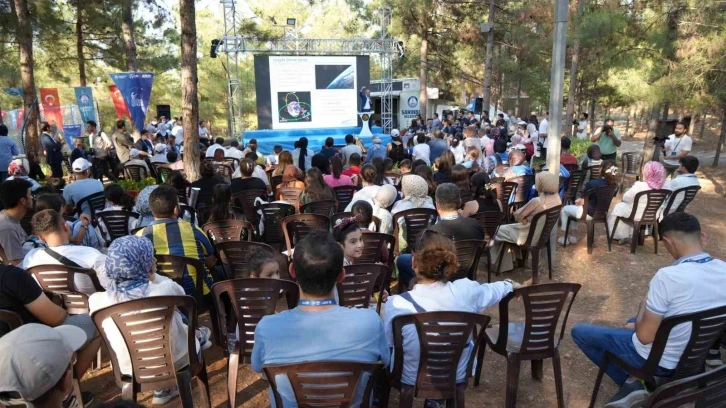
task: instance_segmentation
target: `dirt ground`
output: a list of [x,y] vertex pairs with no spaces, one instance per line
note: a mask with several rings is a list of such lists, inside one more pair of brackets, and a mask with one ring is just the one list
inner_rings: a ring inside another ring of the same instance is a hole
[[[646,293],[650,279],[659,268],[670,264],[673,260],[661,244],[658,255],[654,253],[653,240],[649,238],[636,254],[629,254],[629,246],[614,245],[612,254],[607,251],[604,226],[598,224],[593,255],[587,254],[584,238],[585,228],[580,228],[578,236],[580,240],[576,245],[565,248],[558,246],[553,276],[555,282],[577,282],[583,285],[574,303],[560,348],[563,368],[565,407],[587,407],[598,369],[576,348],[568,331],[575,323],[584,322],[610,326],[619,326],[636,314],[639,303]],[[722,257],[726,250],[726,224],[723,219],[725,198],[717,178],[723,179],[723,167],[716,172],[704,167],[705,172],[698,173],[702,189],[688,208],[689,213],[697,215],[708,238],[706,249],[715,257]],[[467,405],[473,407],[503,407],[506,384],[506,365],[505,358],[487,350],[483,365],[482,384],[475,388],[471,385],[466,392]],[[518,407],[556,407],[556,396],[551,359],[544,363],[544,379],[540,382],[532,379],[526,361],[520,372]],[[245,365],[241,365],[237,387],[237,405],[247,407],[264,407],[269,405],[266,389],[268,384]],[[214,347],[205,353],[210,381],[212,406],[217,408],[226,406],[226,362],[219,348]],[[81,388],[94,392],[98,401],[109,401],[120,396],[120,389],[115,385],[108,361],[108,355],[104,350],[104,365],[101,370],[86,375]],[[512,273],[496,277],[495,280],[510,278],[521,282],[532,278],[530,269],[518,269]],[[609,379],[605,379],[600,394],[600,406],[617,390]],[[151,393],[146,393],[139,396],[139,403],[151,407]],[[494,323],[498,320],[496,307],[483,312],[493,317]],[[479,281],[486,281],[485,266],[479,270]],[[390,406],[396,406],[397,393],[394,389]],[[181,404],[176,398],[167,405],[174,408]],[[548,282],[540,267],[541,282]],[[209,325],[208,319],[202,317],[201,324]],[[422,401],[417,401],[416,406],[421,406]]]

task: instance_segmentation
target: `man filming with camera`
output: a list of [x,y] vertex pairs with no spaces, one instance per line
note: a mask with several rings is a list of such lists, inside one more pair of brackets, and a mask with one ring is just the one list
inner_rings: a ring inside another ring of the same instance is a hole
[[692,149],[692,138],[686,134],[687,130],[686,124],[682,122],[678,122],[675,127],[675,133],[670,135],[665,141],[662,150],[664,157],[664,165],[669,174],[672,175],[680,166],[679,160],[688,155]]
[[618,146],[621,146],[622,142],[621,136],[618,129],[614,128],[614,121],[608,117],[600,128],[596,129],[590,139],[590,141],[599,145],[602,155],[602,160],[616,160]]

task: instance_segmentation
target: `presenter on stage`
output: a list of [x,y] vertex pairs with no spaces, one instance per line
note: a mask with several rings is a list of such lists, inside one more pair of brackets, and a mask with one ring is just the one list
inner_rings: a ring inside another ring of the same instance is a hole
[[372,101],[370,97],[370,90],[363,86],[359,94],[360,100],[360,112],[369,112],[374,111]]

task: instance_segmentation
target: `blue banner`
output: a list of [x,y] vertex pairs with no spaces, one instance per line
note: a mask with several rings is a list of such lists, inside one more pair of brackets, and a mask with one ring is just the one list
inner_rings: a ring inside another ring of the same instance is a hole
[[4,88],[3,90],[6,94],[14,96],[17,96],[24,97],[24,92],[22,88]]
[[78,107],[81,115],[82,123],[85,124],[90,120],[96,122],[96,116],[94,106],[93,93],[91,87],[86,86],[84,87],[74,87]]
[[110,74],[110,76],[118,88],[122,95],[137,130],[143,130],[151,92],[153,83],[153,73],[149,72],[127,72],[125,73]]
[[78,138],[82,136],[82,132],[83,126],[79,124],[75,125],[63,125],[63,134],[69,146],[73,149],[75,147],[72,139]]

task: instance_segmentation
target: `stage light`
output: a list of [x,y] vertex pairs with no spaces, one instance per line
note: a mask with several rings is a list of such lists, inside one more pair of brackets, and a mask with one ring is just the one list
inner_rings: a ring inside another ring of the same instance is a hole
[[289,26],[296,26],[296,19],[294,18],[287,18],[286,23]]

